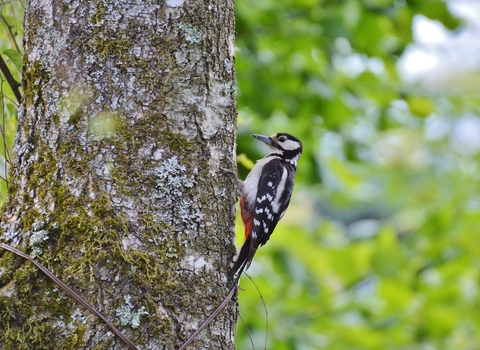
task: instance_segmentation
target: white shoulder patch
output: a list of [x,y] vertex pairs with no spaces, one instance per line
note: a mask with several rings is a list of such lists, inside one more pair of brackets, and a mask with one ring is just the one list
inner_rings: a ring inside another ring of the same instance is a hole
[[283,171],[281,179],[278,185],[278,186],[275,198],[272,202],[272,209],[274,213],[278,214],[280,210],[280,199],[285,189],[286,184],[287,182],[288,172],[286,168],[283,168]]

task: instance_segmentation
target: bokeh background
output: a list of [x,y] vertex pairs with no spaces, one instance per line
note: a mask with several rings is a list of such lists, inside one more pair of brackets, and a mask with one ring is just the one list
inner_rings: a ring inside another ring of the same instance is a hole
[[[238,108],[238,166],[240,178],[244,178],[255,161],[265,155],[267,148],[250,137],[251,133],[270,134],[286,131],[300,138],[304,145],[291,206],[266,246],[259,249],[249,272],[260,293],[246,276],[241,280],[240,305],[242,319],[237,328],[238,349],[456,349],[480,349],[480,168],[480,1],[464,0],[236,0],[237,18],[236,60]],[[1,3],[0,53],[19,80],[22,59],[22,1],[5,1]],[[2,77],[0,176],[6,180],[16,122],[16,100]],[[4,200],[7,186],[6,181],[0,181],[0,201]],[[243,229],[238,220],[238,246],[242,243]]]
[[[271,134],[280,131],[289,132],[303,140],[305,152],[300,161],[292,204],[266,246],[260,248],[248,272],[260,290],[268,310],[268,349],[480,349],[480,190],[479,185],[480,117],[480,2],[464,0],[439,1],[365,0],[326,1],[312,0],[237,0],[237,47],[236,58],[239,117],[238,155],[240,177],[245,176],[251,163],[265,154],[266,148],[250,137],[251,133]],[[240,307],[245,324],[238,324],[238,349],[253,349],[247,327],[256,349],[263,349],[267,324],[262,299],[247,277],[241,280]],[[239,223],[237,233],[241,244],[242,228]]]

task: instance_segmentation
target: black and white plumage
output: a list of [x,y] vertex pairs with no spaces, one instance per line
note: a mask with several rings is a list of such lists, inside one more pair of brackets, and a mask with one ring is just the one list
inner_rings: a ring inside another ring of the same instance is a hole
[[270,153],[257,162],[243,183],[240,202],[242,219],[245,227],[245,241],[234,263],[230,273],[230,278],[236,275],[238,279],[242,272],[249,267],[259,246],[267,243],[278,222],[284,214],[289,204],[294,184],[294,179],[297,167],[297,163],[302,153],[302,143],[295,137],[286,133],[278,133],[270,136],[251,135],[264,143],[270,148]]

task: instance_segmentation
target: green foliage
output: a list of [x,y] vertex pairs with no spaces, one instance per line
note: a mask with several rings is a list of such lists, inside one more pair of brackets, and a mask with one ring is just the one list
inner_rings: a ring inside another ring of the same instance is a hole
[[[0,4],[0,9],[2,16],[0,19],[0,54],[7,65],[16,82],[20,82],[21,77],[23,46],[22,47],[23,32],[22,28],[23,20],[24,1],[18,0],[13,1],[5,1]],[[5,201],[8,184],[8,171],[12,157],[12,149],[15,133],[17,121],[18,102],[10,86],[7,82],[3,73],[0,74],[0,180],[0,205]]]
[[[479,104],[477,71],[455,79],[453,86],[430,89],[408,85],[402,81],[397,70],[398,60],[412,41],[412,19],[417,15],[439,21],[448,29],[456,29],[462,22],[450,14],[446,3],[437,0],[421,1],[348,0],[344,1],[265,1],[237,0],[237,69],[239,120],[238,154],[243,154],[238,167],[242,178],[247,172],[245,157],[258,160],[267,150],[249,137],[251,133],[289,132],[303,140],[305,150],[300,162],[292,204],[267,245],[259,250],[249,271],[262,293],[268,310],[268,349],[469,349],[478,347],[480,330],[477,312],[479,282],[480,246],[477,241],[480,228],[478,146],[471,145],[472,138],[455,136],[461,122],[475,122]],[[247,278],[241,280],[240,309],[256,348],[263,348],[266,329],[265,313],[260,296]],[[244,324],[238,326],[238,349],[253,348]],[[238,222],[238,246],[242,242],[243,230]]]

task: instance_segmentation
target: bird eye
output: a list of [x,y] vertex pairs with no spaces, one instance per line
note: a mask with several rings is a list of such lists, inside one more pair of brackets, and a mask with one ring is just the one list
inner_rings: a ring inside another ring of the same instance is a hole
[[287,140],[288,139],[284,136],[280,136],[278,139],[279,142],[283,142]]

